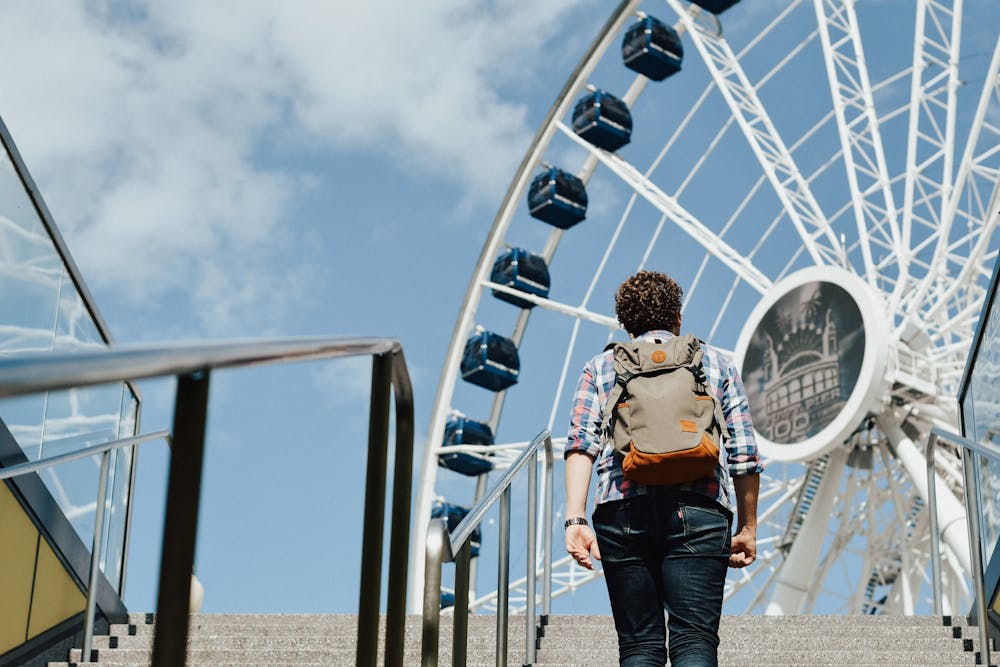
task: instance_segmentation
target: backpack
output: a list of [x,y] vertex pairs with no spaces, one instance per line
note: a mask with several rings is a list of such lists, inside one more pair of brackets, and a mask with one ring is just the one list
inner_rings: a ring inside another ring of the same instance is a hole
[[706,388],[706,379],[702,365],[703,351],[700,341],[691,334],[674,336],[664,341],[617,343],[608,346],[613,352],[617,379],[603,413],[609,415],[614,448],[626,478],[647,485],[665,485],[682,483],[713,475],[719,460],[723,419],[718,401]]

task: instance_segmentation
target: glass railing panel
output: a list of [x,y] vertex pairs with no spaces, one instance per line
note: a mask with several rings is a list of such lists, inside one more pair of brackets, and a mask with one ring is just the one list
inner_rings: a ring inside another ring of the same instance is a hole
[[0,311],[3,315],[0,325],[0,353],[51,350],[56,314],[59,283],[62,278],[62,261],[55,249],[5,151],[0,150]]
[[[0,356],[42,352],[69,353],[107,347],[107,339],[95,319],[94,311],[78,288],[72,269],[35,204],[7,150],[0,146]],[[116,384],[0,401],[0,417],[30,461],[137,434],[138,399],[126,384]],[[100,456],[46,470],[39,475],[87,548],[92,545]],[[132,449],[111,454],[103,540],[105,552],[102,565],[111,583],[119,589],[132,462]]]
[[38,460],[41,449],[42,427],[46,397],[45,395],[31,395],[0,400],[0,417],[28,460]]
[[[967,437],[989,446],[1000,455],[1000,307],[988,308],[987,320],[983,325],[982,339],[978,349],[965,394],[962,407]],[[981,484],[979,501],[981,506],[983,554],[986,559],[991,556],[1000,537],[1000,463],[984,460],[979,461],[978,470]]]
[[[0,356],[31,352],[47,352],[53,349],[58,308],[58,296],[64,266],[21,183],[6,152],[0,149],[0,314]],[[29,459],[38,459],[41,441],[45,402],[45,396],[29,396],[0,401],[0,416]]]
[[[43,429],[41,457],[49,457],[117,439],[122,389],[122,384],[113,384],[49,393]],[[84,543],[89,546],[93,538],[93,527],[100,457],[95,456],[48,469],[42,479]]]

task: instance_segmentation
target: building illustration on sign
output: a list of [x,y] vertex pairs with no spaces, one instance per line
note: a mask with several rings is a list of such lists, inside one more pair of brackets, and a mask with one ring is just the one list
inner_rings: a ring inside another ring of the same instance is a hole
[[766,437],[774,442],[795,442],[808,437],[811,425],[830,423],[846,402],[846,397],[841,396],[839,360],[835,324],[828,309],[825,314],[823,326],[818,327],[814,321],[796,323],[776,345],[771,335],[767,335],[768,347],[766,355],[764,392],[767,397],[766,410],[768,415]]

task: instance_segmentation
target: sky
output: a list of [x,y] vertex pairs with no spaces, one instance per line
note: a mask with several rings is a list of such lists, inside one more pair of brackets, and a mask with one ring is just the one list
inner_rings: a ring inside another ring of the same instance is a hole
[[[13,2],[0,4],[0,112],[118,343],[267,336],[368,335],[399,337],[403,344],[415,389],[418,448],[422,445],[437,378],[461,299],[490,222],[519,159],[567,74],[605,17],[599,2],[379,3],[233,2]],[[213,378],[196,570],[205,585],[204,611],[353,611],[357,608],[362,486],[370,361],[363,359],[217,373]],[[151,442],[140,450],[126,601],[131,610],[155,609],[166,464],[166,445]],[[173,382],[143,382],[143,432],[171,426]]]
[[[374,335],[400,338],[415,387],[418,465],[437,381],[461,302],[493,217],[524,151],[575,63],[606,18],[609,5],[593,0],[532,3],[498,0],[477,3],[427,2],[162,2],[19,0],[0,4],[0,116],[4,120],[118,343],[311,335]],[[356,611],[370,362],[360,359],[222,372],[213,375],[196,570],[205,587],[205,612],[347,612]],[[140,452],[125,601],[132,612],[155,609],[167,452],[163,443],[150,443]],[[170,427],[173,382],[141,382],[143,432]],[[577,597],[568,609],[601,613],[608,609],[600,594]],[[754,12],[747,1],[730,11],[734,33]],[[786,124],[795,122],[795,104],[774,108]],[[594,217],[606,212],[594,196]],[[871,3],[892,10],[892,0]],[[701,198],[713,199],[709,183]]]

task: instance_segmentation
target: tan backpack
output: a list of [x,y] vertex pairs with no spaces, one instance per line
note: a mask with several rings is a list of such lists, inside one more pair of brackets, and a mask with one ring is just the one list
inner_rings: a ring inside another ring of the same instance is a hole
[[617,378],[604,411],[604,415],[610,415],[614,446],[626,478],[647,485],[665,485],[682,483],[713,475],[719,460],[723,419],[718,401],[707,389],[702,361],[703,351],[698,339],[689,334],[651,342],[615,343],[612,347]]

